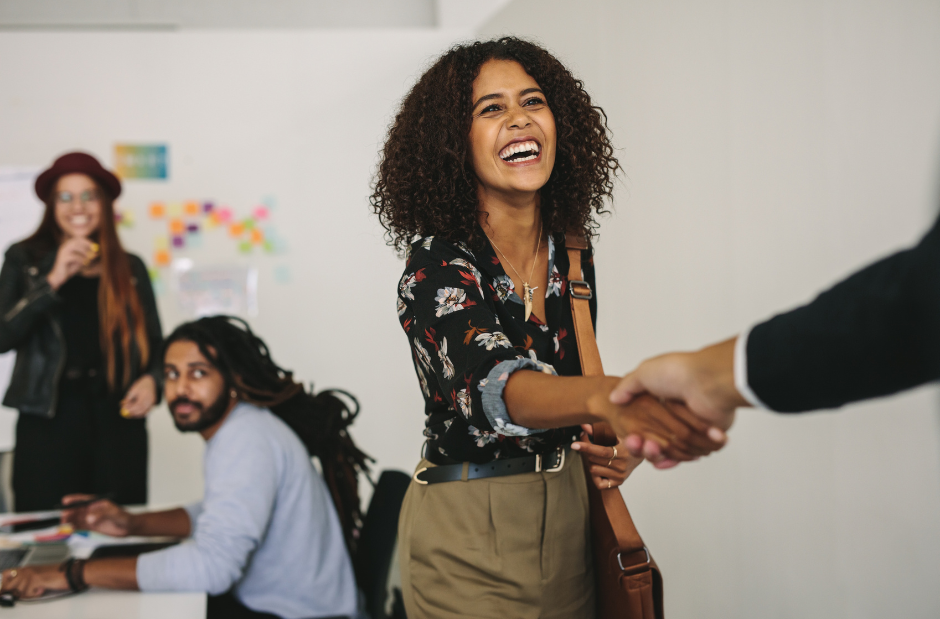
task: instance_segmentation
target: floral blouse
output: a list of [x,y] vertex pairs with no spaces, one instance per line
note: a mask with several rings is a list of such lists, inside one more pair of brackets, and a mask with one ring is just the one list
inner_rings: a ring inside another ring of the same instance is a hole
[[[549,282],[545,295],[545,324],[534,313],[525,321],[522,301],[489,242],[474,254],[463,244],[455,245],[431,236],[417,240],[410,248],[407,264],[398,289],[398,315],[411,347],[413,362],[425,400],[427,457],[439,463],[449,460],[479,463],[537,453],[548,453],[577,439],[580,427],[536,431],[513,424],[501,396],[510,374],[522,368],[560,375],[581,375],[581,370],[574,330],[567,281],[569,262],[562,234],[555,239],[549,238]],[[591,250],[582,251],[582,278],[595,288],[595,277]],[[596,320],[596,294],[590,302],[592,320]]]

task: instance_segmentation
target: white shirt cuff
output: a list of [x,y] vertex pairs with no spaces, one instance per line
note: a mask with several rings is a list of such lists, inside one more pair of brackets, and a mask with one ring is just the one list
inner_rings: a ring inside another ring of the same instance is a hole
[[734,380],[736,389],[751,406],[765,409],[769,409],[757,396],[750,387],[748,380],[747,359],[747,342],[752,329],[748,329],[740,334],[736,340],[733,363],[734,367]]

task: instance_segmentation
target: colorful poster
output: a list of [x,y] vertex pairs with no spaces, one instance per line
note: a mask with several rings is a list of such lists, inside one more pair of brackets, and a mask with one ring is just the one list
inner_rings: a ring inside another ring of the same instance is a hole
[[151,179],[166,180],[168,176],[168,147],[164,144],[145,145],[123,144],[116,144],[114,152],[115,160],[115,172],[123,179]]

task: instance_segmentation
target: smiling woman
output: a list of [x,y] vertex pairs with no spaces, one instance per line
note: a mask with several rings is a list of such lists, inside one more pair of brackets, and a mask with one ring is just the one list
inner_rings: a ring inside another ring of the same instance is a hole
[[118,502],[140,504],[147,501],[147,437],[144,417],[159,398],[161,328],[147,270],[140,258],[125,252],[115,231],[113,202],[121,192],[120,180],[89,154],[77,152],[62,155],[36,179],[35,190],[47,206],[41,224],[33,236],[8,248],[0,275],[0,352],[16,349],[17,358],[4,405],[18,410],[13,483],[17,511],[52,509],[64,495],[74,493],[113,494]]
[[[409,618],[452,617],[595,617],[595,598],[583,460],[595,486],[608,489],[622,484],[639,461],[628,457],[626,449],[593,445],[578,425],[607,420],[621,437],[633,431],[656,440],[672,434],[692,437],[672,455],[685,461],[719,447],[682,421],[652,398],[639,399],[636,406],[613,406],[608,399],[618,377],[582,376],[570,302],[569,270],[592,291],[595,285],[592,251],[587,243],[611,194],[613,174],[618,170],[603,114],[568,70],[545,49],[513,37],[455,47],[438,60],[407,95],[389,132],[371,203],[388,232],[389,243],[409,256],[398,290],[398,312],[425,400],[426,448],[404,502],[398,528],[404,602]],[[591,296],[591,322],[596,317],[596,300]]]

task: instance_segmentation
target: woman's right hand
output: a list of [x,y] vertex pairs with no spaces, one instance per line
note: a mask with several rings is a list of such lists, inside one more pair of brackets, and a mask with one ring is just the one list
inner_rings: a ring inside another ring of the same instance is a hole
[[68,509],[67,505],[74,502],[87,500],[93,498],[93,495],[73,494],[63,497],[62,502],[66,507],[62,513],[61,519],[63,524],[71,524],[75,530],[85,530],[97,532],[115,537],[124,537],[130,533],[132,515],[114,503],[105,499],[73,509]]
[[674,461],[690,461],[724,447],[724,442],[717,442],[708,437],[709,423],[696,416],[679,403],[661,401],[649,395],[638,396],[625,405],[609,403],[609,395],[617,381],[604,381],[606,387],[589,399],[589,412],[609,422],[619,439],[631,435],[639,435],[660,445],[665,456]]
[[59,247],[54,265],[47,276],[48,281],[53,290],[57,290],[67,281],[85,266],[97,253],[96,244],[86,238],[75,237],[64,241]]

